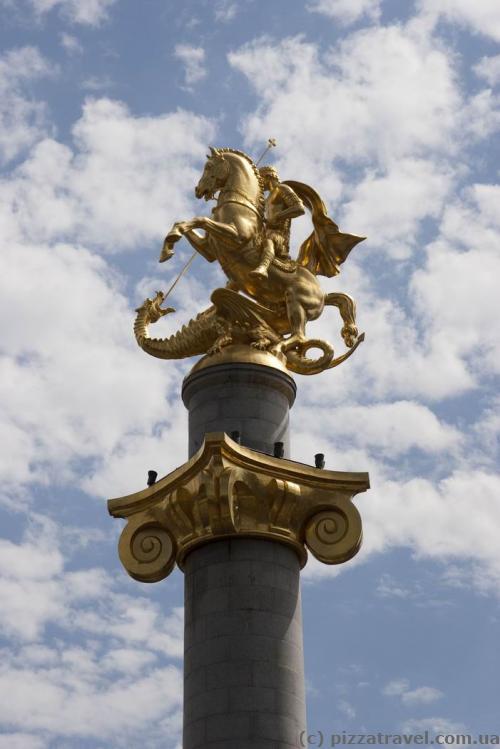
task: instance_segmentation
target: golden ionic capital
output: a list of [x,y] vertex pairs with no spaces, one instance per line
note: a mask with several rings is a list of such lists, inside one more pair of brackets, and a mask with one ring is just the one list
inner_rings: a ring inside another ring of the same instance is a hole
[[110,515],[128,520],[119,540],[119,556],[129,575],[142,582],[156,582],[167,576],[176,564],[182,569],[187,554],[196,547],[218,539],[233,537],[259,537],[279,541],[294,547],[303,567],[307,560],[307,549],[319,560],[327,564],[339,564],[353,557],[360,548],[362,536],[361,518],[352,500],[353,496],[370,488],[368,474],[322,470],[289,460],[275,458],[239,445],[223,433],[207,434],[203,446],[189,461],[148,488],[134,494],[110,500],[108,506]]

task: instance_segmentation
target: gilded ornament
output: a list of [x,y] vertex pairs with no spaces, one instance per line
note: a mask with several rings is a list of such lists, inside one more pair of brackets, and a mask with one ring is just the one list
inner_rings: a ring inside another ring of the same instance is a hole
[[119,541],[119,556],[126,570],[134,578],[143,582],[156,582],[167,576],[176,564],[182,569],[187,555],[195,548],[222,538],[253,537],[271,539],[288,545],[295,550],[303,567],[307,560],[307,550],[319,560],[327,564],[340,564],[353,557],[360,548],[362,534],[360,514],[352,501],[353,496],[370,488],[368,474],[330,471],[271,456],[243,447],[222,433],[207,434],[203,446],[188,462],[141,492],[108,501],[109,514],[128,520]]

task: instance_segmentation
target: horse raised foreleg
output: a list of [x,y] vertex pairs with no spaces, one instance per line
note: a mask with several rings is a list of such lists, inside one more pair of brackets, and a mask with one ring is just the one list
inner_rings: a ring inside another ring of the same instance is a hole
[[174,254],[174,245],[184,236],[195,250],[201,254],[208,262],[213,262],[216,258],[210,250],[207,236],[198,234],[193,229],[186,229],[184,224],[175,223],[172,228],[165,238],[159,260],[160,263],[170,259]]
[[206,235],[225,244],[235,248],[243,243],[249,238],[243,236],[234,224],[228,224],[216,221],[206,217],[197,217],[189,221],[177,224],[178,228],[184,233],[194,229],[201,229],[205,231]]
[[214,254],[210,250],[208,239],[207,235],[201,235],[191,229],[184,233],[184,237],[187,239],[191,246],[209,262],[214,262],[216,258]]

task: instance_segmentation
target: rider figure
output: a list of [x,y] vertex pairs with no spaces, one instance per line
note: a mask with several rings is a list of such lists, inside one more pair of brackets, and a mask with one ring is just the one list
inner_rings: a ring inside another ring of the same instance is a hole
[[304,214],[304,207],[302,202],[291,187],[280,182],[276,169],[271,166],[265,166],[259,169],[260,175],[263,181],[264,190],[269,193],[266,199],[265,210],[265,227],[262,245],[262,252],[258,266],[249,274],[259,279],[267,279],[269,267],[275,257],[281,260],[290,259],[289,252],[290,231],[291,219]]

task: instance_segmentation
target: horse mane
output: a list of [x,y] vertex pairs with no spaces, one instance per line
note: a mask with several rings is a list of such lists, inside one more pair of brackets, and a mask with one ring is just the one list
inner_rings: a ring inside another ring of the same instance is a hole
[[262,216],[264,215],[265,204],[264,197],[264,188],[263,181],[258,168],[251,157],[243,151],[227,147],[215,149],[218,154],[230,153],[242,157],[249,163],[256,178],[259,188],[258,209]]

